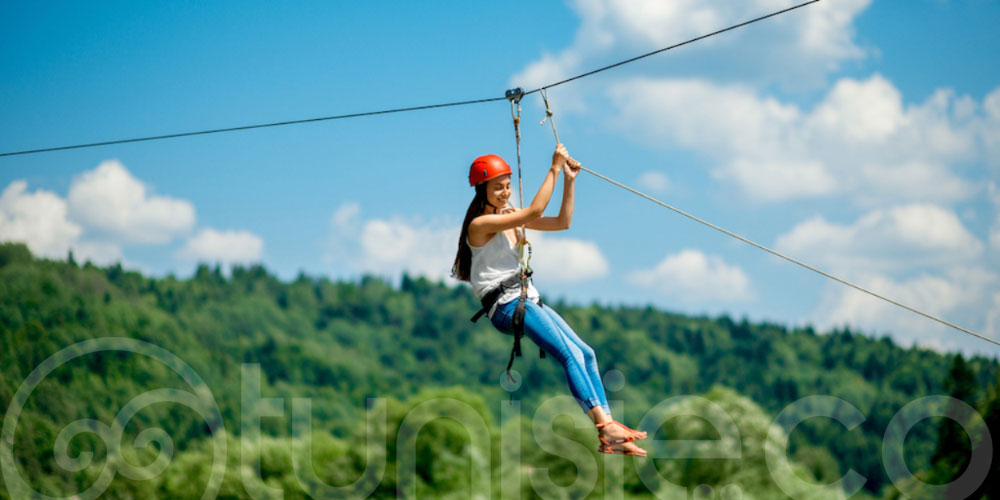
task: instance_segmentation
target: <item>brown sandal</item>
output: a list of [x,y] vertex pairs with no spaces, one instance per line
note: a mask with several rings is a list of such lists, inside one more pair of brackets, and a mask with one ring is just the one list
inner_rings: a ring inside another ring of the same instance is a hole
[[608,445],[601,445],[597,451],[601,453],[618,454],[622,455],[641,456],[643,457],[647,455],[645,451],[637,451],[642,449],[632,450],[617,450]]
[[596,424],[595,425],[598,431],[607,426],[613,424],[617,424],[630,433],[626,438],[612,441],[609,442],[602,437],[599,431],[599,439],[604,445],[609,447],[612,445],[635,441],[646,437],[647,433],[644,431],[637,431],[632,429],[617,421],[610,421]]

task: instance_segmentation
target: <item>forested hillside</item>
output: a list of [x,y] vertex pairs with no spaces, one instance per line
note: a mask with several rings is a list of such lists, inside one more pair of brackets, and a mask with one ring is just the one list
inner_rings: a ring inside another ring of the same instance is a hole
[[[23,403],[13,438],[17,468],[36,491],[57,497],[82,492],[98,478],[102,465],[117,460],[94,432],[77,432],[67,444],[71,459],[92,450],[92,464],[68,471],[55,451],[60,431],[79,418],[110,424],[132,398],[156,388],[191,389],[177,371],[148,356],[116,350],[88,353],[56,365],[23,402],[12,399],[32,371],[59,350],[88,339],[125,336],[166,349],[201,379],[220,409],[214,421],[183,405],[159,403],[140,408],[125,424],[126,444],[146,429],[162,427],[172,440],[173,461],[154,477],[116,477],[106,498],[199,498],[209,477],[214,432],[225,429],[229,463],[218,498],[252,498],[239,461],[261,462],[259,498],[276,495],[263,486],[285,489],[284,498],[307,497],[293,466],[295,453],[311,454],[316,480],[344,486],[365,474],[365,418],[378,409],[368,398],[384,398],[389,438],[384,451],[388,464],[380,480],[360,481],[377,498],[393,498],[410,484],[398,484],[395,435],[422,401],[444,397],[467,403],[487,424],[484,446],[444,419],[428,425],[417,439],[417,477],[412,481],[419,496],[470,498],[470,492],[491,491],[496,498],[505,473],[521,477],[526,499],[533,489],[543,497],[604,497],[604,454],[597,475],[583,467],[597,446],[595,433],[575,404],[549,404],[554,396],[568,394],[562,369],[549,357],[541,360],[529,340],[515,364],[524,381],[511,396],[500,383],[510,350],[510,338],[495,331],[486,321],[468,322],[479,306],[469,288],[404,276],[398,288],[372,277],[345,283],[305,275],[284,283],[260,266],[234,268],[229,272],[202,265],[191,279],[151,278],[120,268],[34,258],[22,244],[0,243],[0,407]],[[972,404],[1000,437],[997,359],[948,355],[843,330],[824,333],[722,317],[688,317],[651,308],[551,303],[596,351],[602,371],[619,370],[625,384],[608,395],[621,405],[616,417],[635,426],[650,408],[676,395],[698,395],[682,404],[718,403],[734,420],[742,440],[740,458],[679,460],[626,458],[624,472],[614,477],[636,498],[668,485],[641,480],[630,462],[646,460],[639,468],[691,488],[705,483],[719,490],[738,484],[744,498],[786,498],[767,476],[764,460],[767,424],[790,403],[809,395],[833,395],[854,405],[865,419],[853,430],[827,418],[809,418],[787,435],[795,475],[828,484],[852,469],[866,477],[865,495],[895,497],[882,463],[882,442],[888,423],[902,406],[924,395],[950,394]],[[905,462],[920,477],[941,485],[962,472],[970,438],[952,421],[935,417],[916,423],[906,437]],[[260,364],[260,397],[283,400],[260,420],[262,438],[248,441],[240,429],[249,416],[241,414],[245,363]],[[676,418],[649,432],[656,439],[719,439],[701,420]],[[554,418],[550,445],[535,444],[530,418],[561,407],[570,417]],[[519,453],[525,467],[503,470],[499,459],[505,431],[521,435]],[[312,432],[294,432],[293,398],[310,399]],[[162,445],[144,448],[137,443],[121,451],[135,463],[149,463]],[[491,475],[480,484],[469,478],[469,460],[486,462]],[[520,401],[520,418],[505,421],[501,412],[510,397]],[[529,466],[549,468],[550,483],[531,473]],[[10,496],[5,482],[0,499]],[[830,487],[827,498],[840,495]]]

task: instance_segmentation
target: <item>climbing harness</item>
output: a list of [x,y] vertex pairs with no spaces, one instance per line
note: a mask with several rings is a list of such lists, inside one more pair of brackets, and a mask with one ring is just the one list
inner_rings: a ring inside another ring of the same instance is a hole
[[485,294],[481,299],[482,308],[471,318],[471,322],[477,322],[480,317],[490,312],[499,299],[508,290],[515,289],[520,286],[521,278],[520,273],[516,273],[505,279],[497,286]]

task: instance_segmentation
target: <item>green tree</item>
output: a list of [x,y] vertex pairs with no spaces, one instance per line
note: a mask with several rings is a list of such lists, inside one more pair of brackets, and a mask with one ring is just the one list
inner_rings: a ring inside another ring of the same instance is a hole
[[[944,410],[952,418],[942,418],[938,428],[938,437],[937,446],[931,459],[932,463],[932,469],[929,479],[932,484],[947,484],[962,475],[968,466],[971,455],[972,444],[970,437],[963,428],[962,423],[956,421],[953,404]],[[951,397],[971,404],[974,403],[976,390],[975,377],[961,354],[956,354],[946,377],[943,381],[943,385]]]
[[980,486],[969,498],[981,498],[985,500],[1000,500],[1000,459],[997,458],[1000,447],[1000,375],[998,375],[985,397],[981,412],[989,434],[989,438],[983,430],[976,437],[977,446],[985,446],[988,442],[993,448],[993,457],[988,475]]

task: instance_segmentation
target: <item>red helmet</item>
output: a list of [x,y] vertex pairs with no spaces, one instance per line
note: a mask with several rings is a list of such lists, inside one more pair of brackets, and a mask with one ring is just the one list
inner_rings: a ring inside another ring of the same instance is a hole
[[499,156],[491,154],[482,156],[474,160],[470,168],[469,178],[470,186],[474,186],[479,183],[507,174],[512,174],[511,170],[508,164]]

